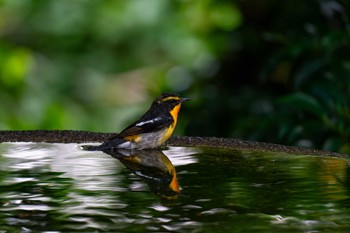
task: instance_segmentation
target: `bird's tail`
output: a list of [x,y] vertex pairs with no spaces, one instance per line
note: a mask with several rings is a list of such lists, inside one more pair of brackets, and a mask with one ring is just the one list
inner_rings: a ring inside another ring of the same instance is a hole
[[89,151],[101,151],[106,147],[102,147],[103,143],[102,145],[81,145],[78,147],[82,150]]
[[112,138],[112,139],[105,142],[99,145],[82,145],[78,146],[83,150],[88,151],[102,151],[107,150],[111,148],[117,148],[118,146],[119,145],[125,142],[127,142],[123,139],[117,138]]

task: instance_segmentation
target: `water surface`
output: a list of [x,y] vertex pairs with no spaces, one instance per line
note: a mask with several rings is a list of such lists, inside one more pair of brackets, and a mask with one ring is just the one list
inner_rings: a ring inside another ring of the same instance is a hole
[[[254,153],[231,150],[224,150],[172,147],[159,153],[155,152],[155,159],[148,159],[146,152],[123,160],[119,156],[98,152],[81,151],[76,144],[12,143],[1,143],[0,148],[0,232],[36,232],[40,231],[57,232],[220,232],[350,232],[349,171],[348,160],[334,158],[305,156],[276,153]],[[172,183],[175,170],[180,192],[176,192],[176,184]],[[154,168],[151,164],[160,164]]]

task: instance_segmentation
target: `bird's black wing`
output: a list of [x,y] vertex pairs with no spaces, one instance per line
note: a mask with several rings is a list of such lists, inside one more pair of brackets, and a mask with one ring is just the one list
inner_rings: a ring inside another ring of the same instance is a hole
[[170,126],[173,122],[173,118],[169,115],[170,116],[164,115],[166,116],[147,118],[149,117],[142,117],[140,120],[129,126],[125,129],[119,134],[115,137],[122,138],[123,138],[143,133],[147,133],[160,130],[161,129]]
[[91,151],[104,150],[109,148],[114,147],[123,143],[127,141],[124,138],[144,133],[148,133],[157,131],[161,129],[170,126],[174,122],[173,118],[169,115],[164,115],[160,117],[156,117],[152,114],[146,114],[140,118],[141,119],[125,128],[122,132],[111,138],[106,141],[100,145],[96,146],[89,145],[81,146],[82,149]]

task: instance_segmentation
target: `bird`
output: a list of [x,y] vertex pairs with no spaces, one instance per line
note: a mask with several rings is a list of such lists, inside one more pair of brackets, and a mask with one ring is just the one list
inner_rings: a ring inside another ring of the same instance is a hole
[[95,146],[91,145],[84,145],[80,147],[84,150],[93,151],[103,151],[111,148],[132,149],[138,150],[159,148],[162,145],[170,138],[176,126],[180,109],[183,102],[190,100],[189,98],[181,98],[178,94],[166,92],[157,97],[153,102],[147,112],[137,121],[127,127],[117,135],[109,139],[100,145]]

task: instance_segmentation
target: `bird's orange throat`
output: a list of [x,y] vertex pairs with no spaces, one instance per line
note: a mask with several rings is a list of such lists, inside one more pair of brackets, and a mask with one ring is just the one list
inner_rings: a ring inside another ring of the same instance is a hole
[[173,122],[174,128],[177,122],[178,115],[181,107],[181,104],[179,104],[175,106],[170,112],[170,113],[172,116],[174,120],[174,124]]
[[165,134],[161,142],[162,143],[163,143],[169,139],[173,132],[177,123],[178,114],[180,110],[181,106],[181,104],[179,104],[173,108],[170,112],[170,113],[172,116],[174,120],[174,122],[170,125]]

